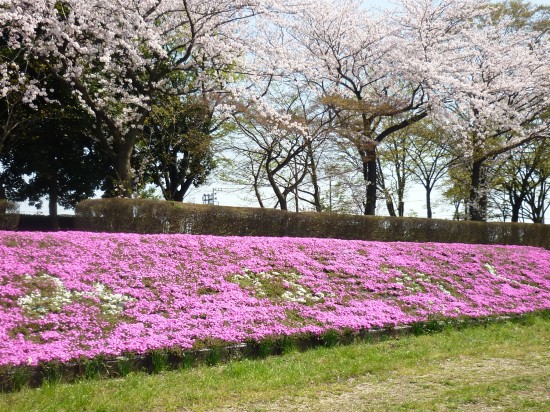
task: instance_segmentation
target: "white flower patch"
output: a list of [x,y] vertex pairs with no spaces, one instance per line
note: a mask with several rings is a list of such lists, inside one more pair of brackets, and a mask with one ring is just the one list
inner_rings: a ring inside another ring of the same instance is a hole
[[[291,272],[280,272],[276,271],[268,272],[253,272],[249,269],[243,269],[243,273],[233,275],[230,280],[235,283],[239,284],[241,287],[252,288],[256,297],[266,297],[277,298],[291,302],[296,302],[305,304],[309,302],[322,302],[326,295],[321,292],[314,293],[310,290],[299,283],[301,275]],[[281,286],[284,290],[281,294]]]
[[496,269],[493,266],[489,264],[485,264],[484,266],[488,271],[491,275],[499,277],[498,276]]
[[[397,283],[405,286],[406,289],[412,292],[418,292],[422,290],[421,286],[417,283],[417,279],[413,279],[410,275],[402,271],[398,268],[396,269],[400,274],[401,275],[397,277],[395,281]],[[417,273],[416,275],[422,275],[421,273]],[[425,280],[421,278],[420,278],[420,280]]]
[[423,289],[422,283],[433,283],[444,293],[448,295],[453,295],[448,289],[446,289],[445,285],[434,281],[427,275],[421,272],[416,272],[413,274],[409,274],[404,272],[399,269],[395,269],[400,273],[400,276],[396,278],[395,282],[399,284],[404,285],[406,289],[412,292],[421,292]]
[[510,279],[497,273],[497,272],[496,268],[491,265],[487,263],[484,266],[490,274],[498,278],[507,282],[519,285],[522,283],[516,280]]
[[43,274],[35,278],[28,275],[23,278],[27,281],[35,281],[42,287],[37,289],[33,290],[29,294],[18,299],[18,304],[25,309],[26,313],[37,315],[41,317],[49,313],[55,313],[60,312],[63,306],[73,301],[73,293],[67,290],[60,279],[46,274]]
[[444,293],[448,295],[452,295],[452,293],[448,290],[441,284],[438,284],[439,289]]
[[47,274],[43,274],[37,277],[33,277],[26,275],[24,279],[29,282],[33,281],[39,285],[28,294],[18,299],[18,304],[24,309],[27,314],[42,317],[50,313],[57,313],[61,311],[64,306],[73,302],[81,298],[99,298],[101,311],[105,314],[111,315],[115,315],[121,312],[124,308],[125,303],[134,299],[128,296],[110,291],[106,286],[100,283],[94,283],[95,292],[85,292],[71,291],[66,289],[61,279]]
[[289,284],[287,285],[288,289],[281,296],[282,299],[286,301],[302,303],[304,304],[308,301],[319,302],[323,300],[325,296],[322,292],[318,292],[314,294],[306,289],[301,285],[297,283],[291,282],[286,282]]
[[107,314],[114,315],[121,313],[124,308],[125,303],[134,299],[130,297],[119,293],[114,293],[107,288],[106,288],[104,284],[98,283],[93,284],[97,292],[84,292],[85,295],[98,297],[100,300],[100,304],[102,312]]

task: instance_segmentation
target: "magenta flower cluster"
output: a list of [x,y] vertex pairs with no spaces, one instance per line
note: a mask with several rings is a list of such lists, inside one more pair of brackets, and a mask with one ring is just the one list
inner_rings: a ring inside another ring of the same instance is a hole
[[149,350],[174,347],[188,349],[204,341],[242,342],[248,339],[258,340],[267,336],[306,333],[319,334],[329,329],[360,329],[413,323],[434,317],[476,317],[523,313],[550,308],[550,251],[531,247],[482,245],[412,243],[389,243],[325,239],[230,237],[177,235],[104,234],[77,232],[51,234],[0,232],[0,365],[36,364],[50,360],[67,361],[81,357],[117,356],[127,352],[143,353]]

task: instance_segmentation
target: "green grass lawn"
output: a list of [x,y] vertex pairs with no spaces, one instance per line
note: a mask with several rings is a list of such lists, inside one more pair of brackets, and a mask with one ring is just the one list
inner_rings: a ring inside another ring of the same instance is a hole
[[329,348],[320,348],[301,353],[293,352],[280,357],[239,361],[214,367],[200,367],[151,375],[132,373],[124,379],[82,381],[74,384],[50,384],[37,389],[25,389],[19,392],[0,394],[0,411],[204,411],[208,410],[237,411],[404,411],[410,410],[427,411],[501,411],[550,411],[550,318],[546,316],[531,316],[520,321],[472,327],[419,336],[411,336],[375,343],[365,343]]

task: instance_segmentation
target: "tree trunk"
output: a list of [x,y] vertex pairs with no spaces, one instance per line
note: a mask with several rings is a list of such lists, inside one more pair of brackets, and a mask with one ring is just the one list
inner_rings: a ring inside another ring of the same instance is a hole
[[287,201],[285,197],[281,196],[282,197],[278,198],[281,210],[287,211],[288,209]]
[[482,173],[482,160],[474,161],[471,174],[469,208],[470,220],[475,221],[485,221],[486,219],[487,197],[485,193],[484,180]]
[[50,185],[48,205],[49,211],[49,217],[50,221],[51,229],[55,230],[59,230],[59,221],[57,209],[58,195],[57,186],[57,182],[53,181]]
[[320,187],[318,182],[317,165],[314,158],[313,149],[310,141],[307,144],[307,153],[310,163],[310,174],[314,192],[313,193],[313,204],[317,213],[322,211],[321,192]]
[[261,195],[259,188],[257,183],[254,184],[254,189],[255,195],[258,201],[260,208],[265,208]]
[[172,200],[179,202],[183,202],[183,200],[191,185],[193,181],[193,177],[190,177],[185,180],[181,185],[179,190],[175,190],[173,193],[173,198]]
[[404,203],[403,201],[399,201],[398,206],[398,216],[400,217],[404,217]]
[[386,204],[388,212],[391,217],[397,217],[393,201],[389,195],[387,196],[386,197]]
[[511,222],[515,222],[515,223],[519,222],[519,217],[522,204],[522,201],[518,201],[516,197],[515,201],[511,202],[512,210],[511,218]]
[[268,162],[266,162],[266,173],[268,180],[277,199],[281,210],[288,210],[288,206],[286,197],[280,190],[275,180],[274,174],[267,166]]
[[397,190],[398,200],[398,217],[404,217],[404,199],[406,183],[406,173],[405,169],[404,160],[402,160],[403,166],[396,162],[396,169],[398,180],[397,178],[398,186]]
[[526,176],[523,177],[521,187],[518,195],[512,186],[508,191],[510,203],[512,208],[511,222],[519,222],[519,217],[522,206],[526,198],[529,188],[529,179],[533,173],[533,169],[531,169]]
[[313,200],[314,205],[316,212],[322,212],[321,192],[318,183],[316,176],[314,181],[312,178],[312,180],[314,189]]
[[114,166],[116,174],[117,184],[117,192],[119,197],[123,197],[130,198],[133,192],[133,171],[131,165],[131,158],[137,136],[136,132],[129,132],[124,138],[120,138],[115,146],[113,151],[114,159]]
[[376,146],[373,144],[366,149],[360,152],[363,160],[363,174],[366,187],[366,198],[364,214],[367,215],[375,215],[376,210],[377,192],[377,173],[376,150]]
[[431,194],[432,188],[428,187],[426,189],[426,201],[427,217],[428,219],[432,219],[432,215],[431,198]]
[[539,203],[538,205],[533,204],[531,205],[532,215],[532,219],[533,223],[543,224],[544,222],[544,205],[543,203]]
[[398,216],[400,217],[404,217],[404,185],[398,189]]

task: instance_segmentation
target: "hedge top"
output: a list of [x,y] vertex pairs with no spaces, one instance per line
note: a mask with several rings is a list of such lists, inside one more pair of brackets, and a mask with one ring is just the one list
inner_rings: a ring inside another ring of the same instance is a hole
[[176,233],[249,236],[302,237],[392,241],[493,244],[509,244],[539,246],[550,249],[550,225],[511,223],[494,223],[414,218],[400,218],[337,214],[333,213],[298,213],[269,209],[201,205],[145,199],[93,199],[82,202],[76,208],[76,230],[103,232],[150,233]]

